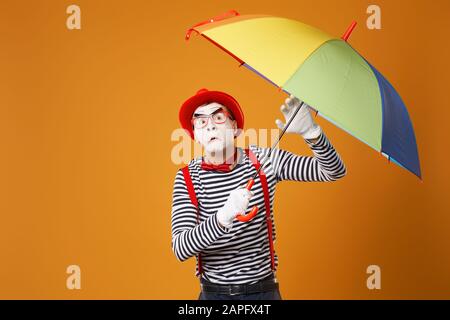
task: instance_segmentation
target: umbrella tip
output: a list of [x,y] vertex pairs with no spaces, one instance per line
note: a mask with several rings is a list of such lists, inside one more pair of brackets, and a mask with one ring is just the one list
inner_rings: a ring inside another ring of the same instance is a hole
[[198,23],[194,25],[186,31],[185,39],[187,42],[190,38],[191,34],[194,30],[198,35],[199,33],[195,28],[200,26],[218,21],[220,21],[230,17],[231,16],[239,16],[240,14],[235,10],[230,10],[220,15]]
[[344,34],[341,38],[343,40],[346,42],[347,42],[347,41],[357,24],[357,22],[356,21],[352,21],[352,22]]

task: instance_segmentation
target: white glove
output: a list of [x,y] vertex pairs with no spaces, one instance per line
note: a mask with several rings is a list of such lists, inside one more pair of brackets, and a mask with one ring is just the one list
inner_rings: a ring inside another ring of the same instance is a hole
[[[321,130],[320,126],[314,122],[310,112],[310,108],[305,102],[285,132],[289,133],[296,133],[301,135],[305,139],[314,139],[320,136]],[[285,100],[285,104],[282,105],[280,109],[284,116],[287,123],[297,108],[297,107],[301,105],[301,101],[297,98],[292,95]],[[284,123],[278,119],[276,119],[275,123],[282,131],[286,123]]]
[[253,192],[250,191],[245,188],[238,188],[238,189],[231,191],[230,194],[223,207],[218,210],[217,214],[217,218],[219,222],[223,227],[227,228],[231,227],[233,221],[238,213],[244,214],[247,209],[249,202],[250,198],[253,196]]

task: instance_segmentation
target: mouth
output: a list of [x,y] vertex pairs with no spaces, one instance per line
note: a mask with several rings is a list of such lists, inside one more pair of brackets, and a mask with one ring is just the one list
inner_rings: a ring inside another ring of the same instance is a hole
[[211,137],[208,141],[208,143],[212,143],[211,142],[219,140],[217,137]]

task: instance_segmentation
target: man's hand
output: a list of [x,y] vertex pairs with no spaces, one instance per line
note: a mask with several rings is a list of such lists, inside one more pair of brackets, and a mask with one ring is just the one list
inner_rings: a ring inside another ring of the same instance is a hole
[[219,222],[222,226],[227,228],[231,227],[233,221],[238,213],[244,214],[248,206],[250,198],[253,196],[253,193],[245,188],[240,188],[235,190],[231,191],[229,196],[223,207],[218,210],[217,214],[217,218]]
[[[318,138],[321,132],[320,125],[316,124],[311,115],[310,108],[305,102],[285,132],[289,133],[296,133],[301,135],[305,139],[314,139]],[[292,95],[286,99],[284,104],[282,105],[280,109],[284,116],[286,121],[284,124],[280,119],[276,119],[275,124],[282,130],[286,124],[294,113],[297,107],[301,105],[301,101],[297,98]]]

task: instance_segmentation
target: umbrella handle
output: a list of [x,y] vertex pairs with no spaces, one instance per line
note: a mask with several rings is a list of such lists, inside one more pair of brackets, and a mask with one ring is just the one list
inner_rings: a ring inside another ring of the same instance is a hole
[[[256,206],[254,206],[250,212],[249,214],[245,215],[238,213],[236,216],[237,220],[241,221],[242,222],[247,222],[253,219],[256,215],[258,211],[258,207]],[[252,177],[248,182],[245,188],[250,191],[254,183],[254,179]]]

